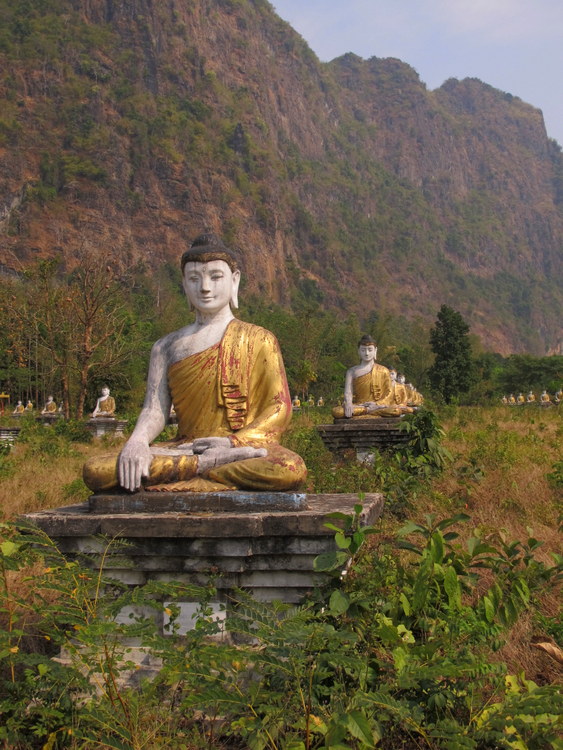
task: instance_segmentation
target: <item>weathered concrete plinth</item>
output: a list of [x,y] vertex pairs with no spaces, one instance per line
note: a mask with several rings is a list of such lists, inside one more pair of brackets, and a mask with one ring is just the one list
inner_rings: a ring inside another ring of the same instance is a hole
[[96,417],[87,421],[87,429],[91,431],[95,437],[100,437],[109,433],[119,436],[123,435],[124,429],[127,423],[127,420],[119,420],[115,418]]
[[0,427],[0,442],[9,443],[13,443],[16,441],[21,429],[20,427]]
[[36,422],[38,422],[47,425],[52,425],[58,421],[59,419],[63,418],[63,414],[56,412],[51,413],[41,414],[36,417]]
[[[106,557],[105,568],[107,576],[132,586],[142,585],[150,581],[178,581],[186,584],[205,585],[212,579],[217,591],[216,601],[211,604],[221,618],[236,588],[244,588],[260,601],[298,602],[323,579],[313,571],[313,561],[317,555],[334,549],[333,531],[324,527],[330,513],[337,511],[351,515],[359,500],[356,494],[324,495],[300,495],[288,493],[167,493],[143,492],[132,495],[120,494],[96,495],[84,504],[26,514],[25,520],[34,524],[55,540],[61,552],[71,559],[80,556],[96,568],[106,544],[98,537],[119,538],[127,543],[114,558]],[[363,498],[362,524],[373,524],[381,514],[384,498],[379,494],[368,494]],[[180,627],[193,628],[192,616],[198,602],[181,602]]]
[[359,460],[365,460],[372,450],[394,449],[406,444],[409,440],[407,433],[400,429],[400,417],[395,418],[357,419],[335,419],[335,423],[331,425],[317,425],[317,429],[326,447],[334,454],[341,454],[354,449]]

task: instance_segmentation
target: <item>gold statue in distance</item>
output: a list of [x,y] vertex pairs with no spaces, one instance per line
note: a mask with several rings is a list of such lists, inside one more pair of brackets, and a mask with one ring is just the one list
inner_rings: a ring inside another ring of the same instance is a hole
[[347,418],[375,418],[391,416],[398,416],[402,413],[400,407],[394,403],[394,392],[389,370],[376,362],[377,348],[372,336],[365,335],[359,340],[358,351],[360,358],[360,364],[349,368],[346,374],[343,406],[335,407],[331,412],[336,419]]

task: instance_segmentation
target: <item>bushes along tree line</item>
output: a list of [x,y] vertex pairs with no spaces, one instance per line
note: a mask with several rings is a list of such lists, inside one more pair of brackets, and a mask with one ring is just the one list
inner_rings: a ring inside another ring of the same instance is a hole
[[[63,403],[65,415],[81,418],[93,405],[102,385],[107,383],[118,396],[120,412],[134,412],[141,404],[150,347],[157,338],[189,322],[191,316],[183,298],[178,270],[166,263],[154,275],[147,274],[147,269],[127,257],[81,248],[75,270],[66,273],[57,260],[41,261],[18,278],[0,278],[0,388],[17,398],[30,399],[38,406],[50,393]],[[288,309],[258,297],[243,298],[239,316],[272,330],[280,341],[292,393],[322,395],[328,404],[341,398],[346,369],[357,361],[357,342],[362,331],[371,333],[378,343],[378,361],[403,373],[426,397],[431,396],[445,402],[477,403],[500,397],[505,392],[535,389],[554,393],[563,384],[563,356],[538,357],[522,354],[505,358],[490,352],[473,353],[475,347],[467,325],[458,311],[443,305],[431,331],[419,320],[411,321],[374,310],[367,311],[363,321],[352,315],[340,317],[324,308],[322,294],[313,282],[304,279],[298,282]]]

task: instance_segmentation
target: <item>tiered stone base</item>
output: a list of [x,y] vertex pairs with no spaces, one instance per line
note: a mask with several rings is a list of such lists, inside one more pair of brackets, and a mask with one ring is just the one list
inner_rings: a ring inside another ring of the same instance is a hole
[[0,442],[9,443],[13,443],[16,441],[21,429],[20,427],[0,427]]
[[[135,494],[109,493],[92,496],[87,503],[27,514],[24,518],[50,536],[68,559],[79,558],[97,569],[108,544],[101,537],[123,540],[116,554],[104,557],[105,575],[133,587],[153,581],[164,582],[173,581],[201,586],[212,580],[217,592],[215,600],[207,604],[219,625],[227,620],[236,602],[235,589],[244,588],[260,601],[278,600],[296,604],[324,579],[312,569],[315,556],[334,549],[333,531],[324,527],[325,522],[340,524],[328,515],[336,511],[351,515],[359,502],[358,495],[307,495],[291,493],[253,493],[247,492],[199,493],[140,492]],[[153,677],[162,665],[137,639],[128,638],[124,644],[127,648],[127,659],[137,663],[137,667],[120,675],[119,684],[135,687],[143,677]],[[161,633],[166,633],[167,618],[165,601],[163,611],[145,607],[123,608],[117,621],[128,622],[131,614],[152,618]],[[177,624],[180,635],[195,627],[199,603],[186,595],[185,601],[175,601],[180,613]],[[383,509],[383,496],[369,493],[362,500],[361,524],[368,525],[375,522]],[[63,651],[58,659],[64,663],[71,663],[71,656]],[[229,637],[222,627],[217,638]]]
[[95,437],[100,437],[108,433],[112,433],[118,436],[122,435],[127,422],[126,420],[119,420],[115,418],[111,418],[96,417],[87,421],[87,428],[93,433]]
[[[104,562],[106,575],[131,586],[142,585],[150,581],[179,581],[187,584],[204,585],[212,578],[217,590],[217,600],[212,606],[224,617],[235,589],[243,588],[262,601],[280,600],[291,603],[298,602],[322,580],[313,570],[313,561],[317,555],[334,549],[334,532],[324,526],[330,514],[336,511],[351,515],[359,501],[356,494],[324,495],[299,495],[288,493],[212,493],[205,495],[185,493],[140,493],[131,495],[121,494],[96,495],[84,504],[26,514],[25,520],[37,526],[55,540],[62,553],[69,558],[88,559],[95,568],[106,545],[98,537],[117,538],[126,542],[115,557],[108,556]],[[382,511],[383,496],[369,493],[363,499],[362,524],[369,525],[376,521]],[[193,627],[191,616],[198,603],[184,602],[185,628]]]
[[335,419],[335,423],[331,425],[318,425],[317,428],[325,445],[332,453],[341,454],[347,451],[354,450],[359,458],[366,456],[374,449],[392,449],[405,445],[408,441],[408,434],[400,429],[400,418],[369,418],[365,419]]

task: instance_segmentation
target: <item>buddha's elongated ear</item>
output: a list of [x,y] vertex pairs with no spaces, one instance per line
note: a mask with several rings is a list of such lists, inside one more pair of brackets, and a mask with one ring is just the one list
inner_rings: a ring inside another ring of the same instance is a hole
[[238,304],[238,293],[240,281],[240,270],[236,269],[232,274],[232,290],[231,294],[230,303],[232,308],[237,309],[239,305]]

